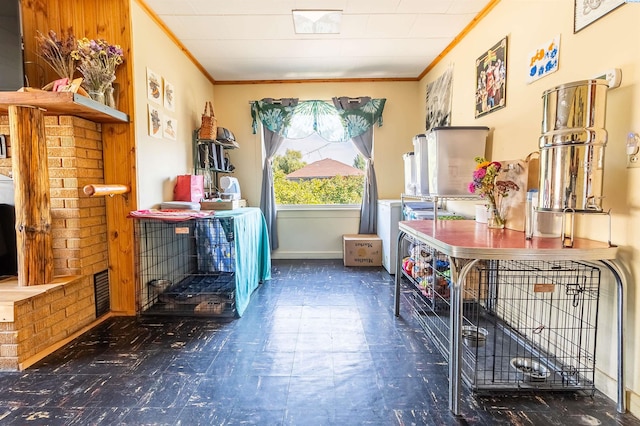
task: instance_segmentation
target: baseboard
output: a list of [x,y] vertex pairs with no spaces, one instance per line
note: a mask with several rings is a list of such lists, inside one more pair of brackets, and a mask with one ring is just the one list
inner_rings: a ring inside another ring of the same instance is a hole
[[291,251],[283,251],[277,250],[271,254],[272,259],[292,260],[293,259],[342,259],[343,255],[342,251],[315,251],[311,252]]
[[[617,403],[617,380],[600,370],[596,368],[595,373],[595,383],[598,390]],[[640,417],[640,395],[629,389],[626,385],[625,388],[626,410],[637,417]]]

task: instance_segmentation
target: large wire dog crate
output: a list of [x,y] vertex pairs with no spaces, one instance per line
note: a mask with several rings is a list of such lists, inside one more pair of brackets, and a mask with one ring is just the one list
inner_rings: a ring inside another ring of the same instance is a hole
[[[475,391],[522,390],[576,390],[594,392],[596,340],[600,282],[600,271],[597,267],[573,261],[502,261],[477,261],[467,276],[463,298],[463,313],[462,334],[463,350],[461,370],[463,381]],[[426,245],[420,245],[421,254],[427,256],[431,277],[420,281],[405,273],[403,296],[411,307],[413,316],[445,357],[449,358],[449,293],[442,290],[442,282],[451,285],[446,257]]]
[[235,313],[235,253],[233,217],[208,217],[176,222],[145,218],[135,219],[136,253],[136,264],[138,287],[138,310],[140,314],[198,315],[224,317],[233,317]]

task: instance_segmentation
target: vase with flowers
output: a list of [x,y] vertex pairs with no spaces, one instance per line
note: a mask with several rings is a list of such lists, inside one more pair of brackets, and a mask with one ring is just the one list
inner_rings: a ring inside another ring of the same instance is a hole
[[[56,32],[50,30],[46,35],[37,31],[36,39],[38,50],[38,56],[46,62],[61,79],[67,79],[67,84],[73,80],[73,76],[76,70],[77,59],[72,54],[76,47],[76,40],[71,30],[68,31],[68,35],[59,37]],[[47,85],[43,89],[48,90]]]
[[502,167],[500,162],[491,162],[482,157],[475,157],[476,168],[473,172],[473,180],[469,184],[468,188],[470,193],[479,195],[481,197],[487,199],[489,215],[487,225],[492,228],[504,228],[505,224],[504,212],[501,210],[503,198],[508,196],[510,191],[519,189],[518,185],[512,181],[497,180],[498,174]]
[[83,76],[83,86],[94,100],[104,103],[104,96],[105,92],[112,84],[115,80],[115,72],[118,66],[123,63],[123,51],[119,45],[112,45],[103,39],[91,40],[86,37],[77,41],[76,49],[72,53],[72,57],[78,61],[78,69]]

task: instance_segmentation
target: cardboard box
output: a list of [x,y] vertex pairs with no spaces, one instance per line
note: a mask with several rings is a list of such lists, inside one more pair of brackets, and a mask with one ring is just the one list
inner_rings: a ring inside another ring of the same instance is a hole
[[210,201],[203,201],[200,203],[201,207],[201,210],[232,210],[237,208],[246,207],[247,205],[246,200],[242,199],[238,200],[232,200]]
[[354,234],[352,235],[343,235],[343,258],[345,266],[382,266],[382,240],[376,234]]

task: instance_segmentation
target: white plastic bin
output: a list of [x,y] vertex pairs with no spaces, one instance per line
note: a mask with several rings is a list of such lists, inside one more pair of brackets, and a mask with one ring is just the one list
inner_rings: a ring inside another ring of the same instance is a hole
[[476,166],[474,157],[483,157],[485,153],[486,139],[489,131],[489,127],[436,127],[426,134],[424,143],[426,147],[428,164],[417,166],[418,170],[427,170],[429,194],[443,196],[469,195],[468,185],[472,180],[472,174]]
[[414,152],[408,152],[403,154],[404,168],[404,178],[405,180],[404,193],[410,195],[416,195],[416,180],[415,157]]
[[415,195],[429,195],[429,186],[428,163],[428,155],[426,141],[426,134],[420,134],[413,137],[414,153],[415,185]]

